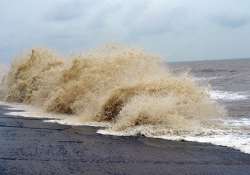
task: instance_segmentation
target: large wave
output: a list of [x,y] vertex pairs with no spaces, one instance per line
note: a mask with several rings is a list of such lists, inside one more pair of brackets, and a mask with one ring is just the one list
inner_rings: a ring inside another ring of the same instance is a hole
[[179,130],[193,129],[211,117],[217,117],[223,115],[223,110],[215,101],[211,99],[205,87],[201,87],[193,80],[191,76],[185,73],[179,74],[174,74],[167,68],[166,63],[156,56],[148,54],[141,50],[128,48],[117,46],[107,46],[81,55],[66,59],[46,49],[33,49],[30,54],[25,55],[13,62],[4,83],[4,99],[9,102],[16,102],[35,105],[41,107],[45,110],[50,112],[67,114],[72,115],[72,119],[77,115],[81,122],[95,121],[100,122],[105,121],[111,124],[111,129],[115,131],[127,130],[131,127],[140,126],[159,127],[167,129],[172,128]]

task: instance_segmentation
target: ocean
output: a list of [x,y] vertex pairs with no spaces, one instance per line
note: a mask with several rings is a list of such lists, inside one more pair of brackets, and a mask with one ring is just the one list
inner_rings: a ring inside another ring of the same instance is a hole
[[215,99],[221,103],[226,106],[229,116],[235,118],[249,118],[250,114],[250,59],[237,59],[233,60],[229,60],[209,61],[203,61],[179,63],[172,64],[171,66],[175,71],[179,71],[185,69],[190,70],[192,75],[199,81],[202,83],[206,83],[211,85],[212,89],[211,96]]
[[[46,118],[45,122],[53,122],[70,125],[84,125],[100,127],[97,133],[106,135],[127,136],[142,135],[146,137],[158,138],[170,140],[181,140],[210,143],[234,148],[246,153],[250,153],[250,60],[245,59],[231,60],[187,62],[166,64],[159,58],[139,50],[111,47],[69,59],[62,59],[55,54],[45,50],[34,50],[13,64],[2,86],[2,94],[3,98],[12,108],[25,111],[12,112],[7,115]],[[47,118],[54,118],[48,121]]]
[[198,138],[188,138],[188,140],[200,141],[205,142],[210,142],[215,144],[228,146],[233,147],[240,150],[244,152],[250,153],[250,59],[234,59],[230,60],[204,61],[174,63],[171,66],[172,70],[177,72],[179,71],[188,70],[193,75],[196,80],[202,84],[211,86],[210,94],[212,98],[216,100],[226,108],[227,113],[224,119],[217,121],[223,123],[221,124],[225,126],[224,130],[218,131],[218,133],[214,132],[211,136],[206,136]]

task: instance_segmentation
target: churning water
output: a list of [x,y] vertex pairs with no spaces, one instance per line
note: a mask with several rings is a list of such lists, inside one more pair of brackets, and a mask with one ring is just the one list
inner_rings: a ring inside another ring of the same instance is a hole
[[[65,59],[47,50],[37,49],[15,61],[12,65],[2,84],[2,96],[4,101],[20,103],[14,107],[27,110],[17,115],[44,117],[49,115],[54,118],[53,122],[80,125],[104,126],[97,132],[102,134],[123,135],[135,135],[140,134],[151,137],[175,140],[183,139],[193,141],[204,142],[233,147],[250,154],[250,129],[249,110],[250,60],[197,62],[172,64],[168,65],[156,56],[145,53],[145,51],[115,46],[108,46],[73,58]],[[32,109],[20,104],[33,105]],[[42,111],[51,113],[47,115]]]

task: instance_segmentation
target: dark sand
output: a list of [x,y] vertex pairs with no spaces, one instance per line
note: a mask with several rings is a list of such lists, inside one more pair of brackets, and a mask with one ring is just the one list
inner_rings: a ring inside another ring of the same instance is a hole
[[45,123],[40,119],[19,117],[4,115],[5,112],[12,111],[4,106],[0,106],[0,175],[11,175],[15,174],[22,175],[37,175],[35,174],[47,175],[56,174],[60,175],[77,174],[84,174],[89,175],[93,174],[104,175],[108,174],[121,175],[162,175],[170,174],[177,175],[181,174],[224,175],[242,175],[250,175],[250,155],[229,148],[205,144],[186,142],[180,142],[170,141],[140,137],[123,137],[105,136],[96,134],[96,128],[90,127],[82,127],[68,126],[50,123]]

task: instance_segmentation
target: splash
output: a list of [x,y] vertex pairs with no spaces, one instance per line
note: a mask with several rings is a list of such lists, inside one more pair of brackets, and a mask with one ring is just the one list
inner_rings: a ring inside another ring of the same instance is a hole
[[5,100],[9,102],[15,102],[29,104],[40,107],[49,112],[72,115],[72,120],[76,115],[80,122],[107,122],[111,125],[109,129],[116,131],[122,131],[137,126],[152,126],[167,129],[187,130],[192,129],[200,125],[203,121],[223,114],[223,109],[214,101],[209,96],[206,89],[196,84],[192,77],[186,74],[175,75],[168,70],[166,65],[159,57],[145,53],[144,51],[117,46],[108,46],[68,59],[64,59],[51,51],[44,49],[33,49],[31,53],[23,56],[13,63],[5,81]]

